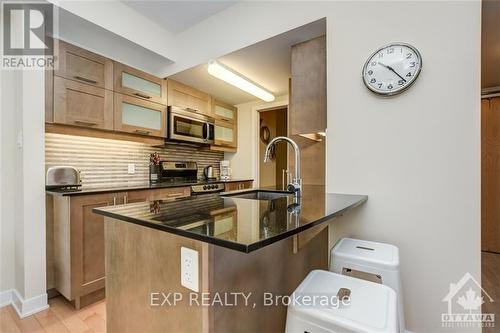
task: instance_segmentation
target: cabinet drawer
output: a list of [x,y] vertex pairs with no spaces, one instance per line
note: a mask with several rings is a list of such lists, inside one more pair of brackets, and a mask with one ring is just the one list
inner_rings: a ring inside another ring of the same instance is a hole
[[157,189],[151,190],[147,190],[129,191],[126,201],[128,203],[144,202],[148,201],[161,200],[172,198],[183,197],[188,197],[191,195],[191,191],[190,187],[175,187],[177,188]]
[[125,65],[115,62],[114,65],[114,90],[121,93],[165,105],[167,105],[167,85],[165,80]]
[[234,124],[227,123],[216,119],[215,126],[215,136],[214,141],[215,145],[225,146],[232,147],[237,147],[236,136],[236,128]]
[[162,137],[166,137],[166,106],[151,102],[145,101],[141,99],[116,93],[115,92],[114,105],[114,126],[115,130],[120,131],[138,134]]
[[251,189],[253,186],[253,181],[241,181],[243,182],[238,182],[226,183],[225,186],[225,191],[227,192],[241,190],[247,189]]
[[211,99],[209,95],[193,88],[172,80],[168,80],[168,105],[176,106],[187,109],[193,112],[200,113],[208,115],[212,115],[211,108]]
[[59,45],[58,52],[56,56],[55,75],[68,79],[98,87],[104,88],[112,90],[113,86],[113,62],[109,59],[91,52],[62,41],[58,41]]
[[55,76],[54,79],[54,122],[56,123],[110,130],[113,130],[113,92],[105,89],[96,87]]

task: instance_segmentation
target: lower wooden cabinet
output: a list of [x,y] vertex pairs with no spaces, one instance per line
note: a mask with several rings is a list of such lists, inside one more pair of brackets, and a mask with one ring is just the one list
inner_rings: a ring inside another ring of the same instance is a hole
[[53,266],[47,268],[53,270],[54,282],[54,288],[72,303],[78,309],[101,299],[105,296],[104,290],[105,284],[104,217],[93,213],[92,209],[100,207],[135,202],[141,202],[166,198],[190,196],[190,187],[150,190],[141,190],[126,192],[69,196],[54,196],[52,200],[47,202],[52,204],[53,217],[47,220],[53,220],[52,237],[54,253]]
[[243,181],[241,182],[236,182],[226,183],[225,186],[225,190],[226,192],[233,191],[248,189],[251,189],[253,186],[253,181]]
[[170,198],[187,197],[191,195],[191,191],[190,187],[176,187],[174,188],[159,189],[149,190],[141,190],[129,192],[126,198],[126,202],[129,203],[141,202],[159,200]]

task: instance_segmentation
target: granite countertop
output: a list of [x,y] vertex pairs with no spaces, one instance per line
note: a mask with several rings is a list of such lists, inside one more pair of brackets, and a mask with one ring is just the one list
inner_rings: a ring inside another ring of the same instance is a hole
[[302,196],[298,203],[292,194],[276,198],[268,198],[264,200],[257,200],[232,196],[236,194],[254,192],[255,190],[246,190],[217,194],[204,194],[190,197],[121,205],[93,209],[92,212],[129,223],[132,223],[209,243],[243,252],[248,253],[286,238],[341,215],[365,202],[369,198],[365,195],[358,195],[326,193],[324,186],[304,186]]
[[229,180],[222,180],[212,181],[200,180],[189,182],[167,182],[157,183],[153,184],[148,182],[140,184],[122,185],[106,187],[86,187],[84,186],[79,189],[71,190],[72,191],[64,190],[58,190],[56,189],[46,190],[47,195],[48,194],[54,195],[69,196],[105,193],[114,192],[138,190],[155,189],[170,188],[190,186],[197,185],[203,185],[209,183],[227,183],[249,181],[253,181],[253,179],[233,179]]

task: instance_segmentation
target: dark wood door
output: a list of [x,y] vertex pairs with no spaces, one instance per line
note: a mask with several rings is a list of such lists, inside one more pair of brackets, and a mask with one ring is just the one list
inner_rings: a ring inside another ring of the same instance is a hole
[[482,136],[481,140],[482,148],[482,165],[481,169],[482,173],[482,210],[481,208],[482,222],[481,230],[482,236],[482,250],[487,251],[500,253],[500,97],[487,100],[482,100],[481,129]]

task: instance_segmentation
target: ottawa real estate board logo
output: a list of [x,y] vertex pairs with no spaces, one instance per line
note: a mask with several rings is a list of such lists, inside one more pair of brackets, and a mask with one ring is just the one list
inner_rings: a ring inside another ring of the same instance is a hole
[[441,314],[442,327],[455,328],[490,327],[495,327],[495,313],[482,313],[482,306],[495,301],[490,296],[474,278],[468,271],[457,283],[451,283],[448,294],[441,300],[447,304],[447,313]]
[[1,69],[38,69],[53,68],[54,43],[52,38],[54,31],[54,9],[53,4],[37,2],[6,2],[2,1],[2,45],[2,54]]

